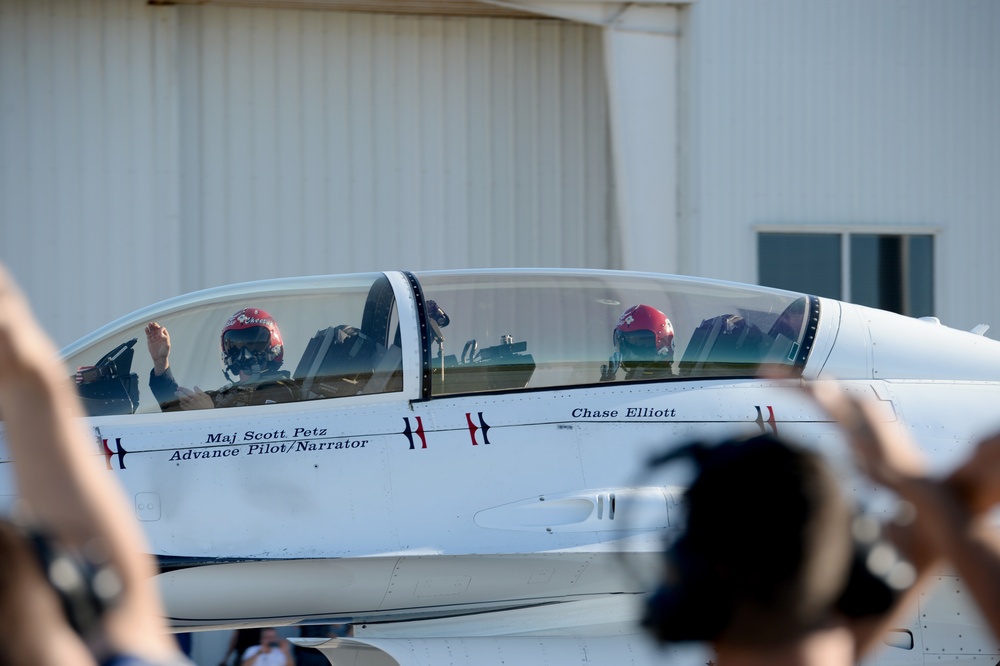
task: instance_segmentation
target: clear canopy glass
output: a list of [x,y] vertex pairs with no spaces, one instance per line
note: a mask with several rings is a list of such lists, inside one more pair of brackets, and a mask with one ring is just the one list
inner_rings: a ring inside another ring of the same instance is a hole
[[[425,298],[447,315],[447,326],[439,326],[441,341],[434,341],[431,351],[433,396],[481,391],[576,386],[606,382],[755,376],[763,364],[802,369],[808,349],[809,322],[815,315],[815,299],[789,292],[705,280],[603,271],[581,272],[537,271],[485,271],[473,273],[416,273]],[[615,330],[638,327],[639,323],[622,321],[627,309],[645,304],[669,319],[673,332],[672,349],[647,362],[616,358]]]
[[[130,315],[70,348],[66,356],[90,414],[150,413],[188,408],[181,398],[150,390],[154,366],[144,327],[153,320],[170,332],[169,368],[177,385],[189,391],[204,390],[217,408],[404,391],[412,397],[654,381],[756,376],[768,364],[801,370],[807,357],[818,314],[818,299],[784,291],[696,279],[609,271],[495,270],[418,272],[413,282],[379,273],[272,281],[206,291],[175,299]],[[245,307],[266,311],[278,325],[282,340],[280,367],[268,372],[225,376],[221,345],[222,331],[233,314]],[[420,355],[424,370],[404,387],[403,356]],[[422,349],[406,349],[412,340],[421,340]],[[406,301],[403,320],[396,301]],[[265,383],[278,390],[259,390]]]

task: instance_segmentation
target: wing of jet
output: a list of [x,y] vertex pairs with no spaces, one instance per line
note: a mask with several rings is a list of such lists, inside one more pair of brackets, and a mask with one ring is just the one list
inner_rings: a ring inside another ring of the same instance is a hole
[[[807,382],[833,378],[882,402],[885,420],[908,426],[942,470],[954,463],[977,438],[1000,427],[1000,342],[941,325],[814,296],[710,280],[623,271],[515,270],[392,272],[273,280],[212,289],[168,300],[117,320],[62,351],[89,413],[96,463],[123,483],[162,568],[158,579],[171,621],[179,629],[305,624],[350,623],[355,635],[318,644],[334,664],[517,663],[706,663],[712,657],[694,646],[663,654],[637,630],[644,595],[659,572],[660,552],[682,517],[683,470],[652,480],[643,473],[644,460],[693,438],[775,431],[817,446],[850,477],[848,454],[838,430],[773,373],[776,368]],[[943,569],[939,585],[886,641],[888,646],[870,663],[923,664],[925,655],[956,660],[973,653],[996,662],[1000,652],[973,611],[955,601],[961,582]],[[152,320],[169,332],[169,370],[177,385],[208,398],[206,409],[189,409],[183,391],[164,390],[148,347],[146,327]],[[266,317],[280,328],[278,343],[232,337]],[[238,364],[243,348],[266,351],[281,368]],[[8,502],[14,494],[6,448],[0,452],[0,490]]]

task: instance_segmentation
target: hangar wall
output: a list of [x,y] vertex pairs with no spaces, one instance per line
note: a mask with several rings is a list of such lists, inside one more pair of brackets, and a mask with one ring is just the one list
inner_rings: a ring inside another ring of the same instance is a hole
[[967,330],[981,322],[992,324],[988,337],[1000,337],[1000,262],[995,261],[1000,245],[1000,186],[1000,4],[986,0],[961,0],[943,3],[932,0],[824,0],[818,3],[795,0],[698,0],[683,14],[681,199],[682,271],[724,279],[756,281],[756,231],[761,228],[911,232],[928,229],[935,233],[935,313],[946,324]]
[[141,0],[6,0],[0,3],[0,145],[0,259],[11,267],[59,343],[67,343],[112,318],[159,299],[208,286],[266,277],[400,268],[419,269],[517,265],[614,267],[618,264],[611,226],[611,178],[601,36],[599,29],[557,20],[380,15],[326,11],[147,5]]
[[[614,209],[602,29],[568,21],[349,14],[337,12],[202,6],[148,6],[141,0],[5,0],[0,3],[0,231],[0,259],[12,266],[61,343],[117,315],[163,297],[221,282],[292,274],[406,266],[416,268],[517,265],[617,267],[624,264]],[[816,0],[699,0],[679,5],[678,60],[619,74],[654,80],[673,67],[679,72],[677,183],[678,221],[680,272],[752,282],[758,278],[755,242],[760,229],[925,231],[935,234],[935,314],[960,329],[985,321],[1000,331],[997,261],[1000,157],[1000,6],[990,0]]]
[[174,13],[152,11],[140,2],[13,0],[0,2],[0,234],[0,257],[21,283],[43,323],[59,343],[65,343],[147,300],[171,295],[177,287],[178,215],[176,22]]

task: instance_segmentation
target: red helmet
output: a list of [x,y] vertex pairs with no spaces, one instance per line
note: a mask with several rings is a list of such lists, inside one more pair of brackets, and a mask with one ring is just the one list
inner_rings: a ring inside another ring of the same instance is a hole
[[640,304],[627,309],[621,316],[614,330],[613,336],[615,348],[622,356],[622,364],[628,367],[638,361],[653,362],[671,361],[673,357],[674,345],[673,346],[674,333],[672,325],[664,313],[648,305]]
[[275,321],[266,311],[255,308],[244,308],[233,314],[226,323],[221,334],[222,359],[223,367],[227,372],[253,374],[266,370],[277,370],[283,361],[283,344],[280,331]]

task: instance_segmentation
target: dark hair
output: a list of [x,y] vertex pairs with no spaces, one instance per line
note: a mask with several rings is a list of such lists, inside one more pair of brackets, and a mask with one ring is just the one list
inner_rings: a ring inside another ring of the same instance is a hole
[[667,580],[650,601],[646,625],[662,640],[719,640],[747,646],[776,645],[793,639],[829,620],[831,612],[846,585],[852,563],[851,513],[827,464],[818,454],[766,434],[749,439],[728,440],[712,447],[698,442],[685,448],[680,455],[692,456],[700,472],[686,493],[689,509],[687,529],[666,552]]

